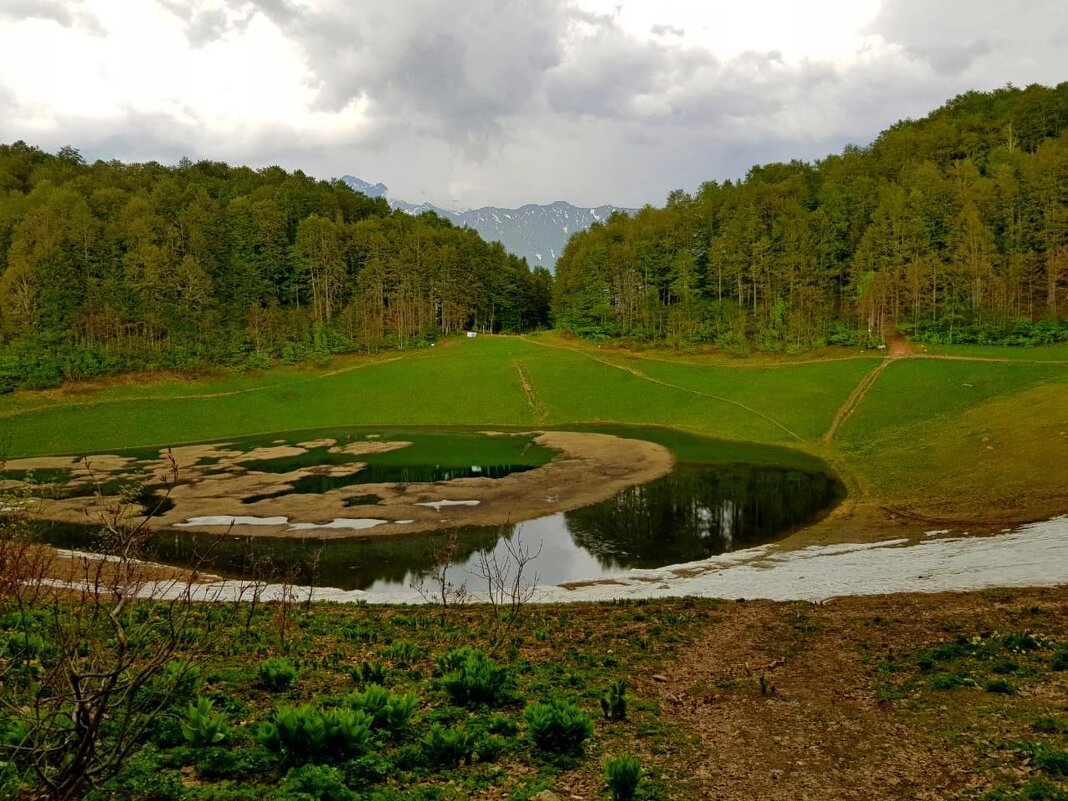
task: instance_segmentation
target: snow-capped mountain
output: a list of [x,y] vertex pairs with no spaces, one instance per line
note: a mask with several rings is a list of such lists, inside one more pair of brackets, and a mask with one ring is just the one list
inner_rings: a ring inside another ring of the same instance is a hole
[[485,207],[461,212],[443,208],[427,203],[417,205],[389,197],[387,187],[380,183],[373,185],[352,176],[345,176],[341,179],[355,190],[374,197],[385,196],[392,207],[415,215],[431,210],[456,225],[469,227],[477,231],[484,240],[500,242],[509,252],[526,259],[531,266],[544,266],[552,270],[568,239],[573,233],[589,228],[593,223],[605,220],[616,210],[631,215],[637,210],[607,205],[595,207],[578,207],[563,201],[543,205],[529,204],[516,208]]

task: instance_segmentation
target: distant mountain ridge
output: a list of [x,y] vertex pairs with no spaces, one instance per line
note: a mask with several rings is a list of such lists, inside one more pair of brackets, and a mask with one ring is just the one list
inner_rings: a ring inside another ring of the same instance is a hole
[[548,204],[527,204],[518,208],[486,207],[464,211],[447,209],[428,203],[414,204],[388,196],[388,187],[381,183],[371,184],[357,177],[346,175],[341,180],[355,190],[371,197],[385,197],[392,207],[414,215],[432,211],[456,225],[472,228],[485,240],[500,242],[509,252],[526,259],[531,266],[543,266],[553,269],[569,237],[575,232],[588,229],[593,223],[605,220],[616,210],[632,216],[637,210],[607,204],[595,207],[579,207],[564,201],[558,201]]

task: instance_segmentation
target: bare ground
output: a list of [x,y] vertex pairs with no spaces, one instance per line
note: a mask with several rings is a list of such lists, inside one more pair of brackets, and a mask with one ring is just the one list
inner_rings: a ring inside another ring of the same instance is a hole
[[[904,595],[841,599],[826,604],[753,602],[726,606],[692,646],[658,678],[644,678],[636,689],[639,695],[655,695],[662,705],[663,715],[696,737],[695,749],[675,766],[678,776],[692,776],[697,790],[684,797],[715,799],[819,800],[946,799],[995,785],[999,768],[979,758],[984,744],[1022,735],[1017,729],[1028,711],[1055,714],[1068,710],[1068,676],[1060,673],[1049,683],[1007,699],[975,689],[921,700],[880,701],[876,665],[880,659],[946,641],[951,632],[1014,631],[1039,621],[1043,631],[1063,640],[1068,630],[1068,588],[958,594]],[[761,673],[775,689],[774,695],[758,692]],[[1040,610],[1040,617],[1020,621],[1025,609]]]

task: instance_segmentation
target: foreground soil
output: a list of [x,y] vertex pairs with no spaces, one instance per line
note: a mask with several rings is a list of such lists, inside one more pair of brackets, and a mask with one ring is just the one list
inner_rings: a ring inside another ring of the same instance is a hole
[[[1014,743],[1034,740],[1037,720],[1059,721],[1052,748],[1066,748],[1065,717],[1068,712],[1068,674],[1025,665],[1021,656],[972,660],[963,666],[948,659],[924,670],[923,652],[977,637],[991,644],[1025,633],[1065,644],[1068,633],[1068,589],[836,599],[824,604],[740,603],[723,608],[659,679],[644,680],[638,690],[658,697],[667,720],[695,737],[691,752],[673,766],[675,774],[694,777],[685,797],[717,799],[933,799],[980,797],[994,788],[1012,789],[1030,780],[1066,784],[1064,776],[1047,776],[1014,749]],[[1016,664],[1006,682],[1014,694],[986,691],[984,684]],[[940,691],[938,677],[967,675],[961,687]]]

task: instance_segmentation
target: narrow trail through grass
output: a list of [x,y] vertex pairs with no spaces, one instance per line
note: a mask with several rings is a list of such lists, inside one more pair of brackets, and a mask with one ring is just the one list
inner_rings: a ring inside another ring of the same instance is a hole
[[879,376],[895,359],[888,357],[880,362],[871,372],[864,376],[843,404],[837,411],[829,428],[822,438],[824,442],[829,443],[833,440],[839,428],[857,408]]
[[635,368],[617,364],[609,360],[597,357],[592,354],[579,350],[537,341],[521,335],[523,341],[542,347],[566,351],[579,354],[590,360],[627,373],[641,380],[665,387],[697,396],[711,399],[737,407],[770,423],[799,442],[803,442],[804,438],[797,434],[779,421],[757,410],[738,401],[665,381],[650,376]]
[[546,423],[549,417],[549,412],[534,388],[527,372],[525,362],[521,360],[513,360],[513,365],[517,373],[520,385],[531,409],[535,424]]

